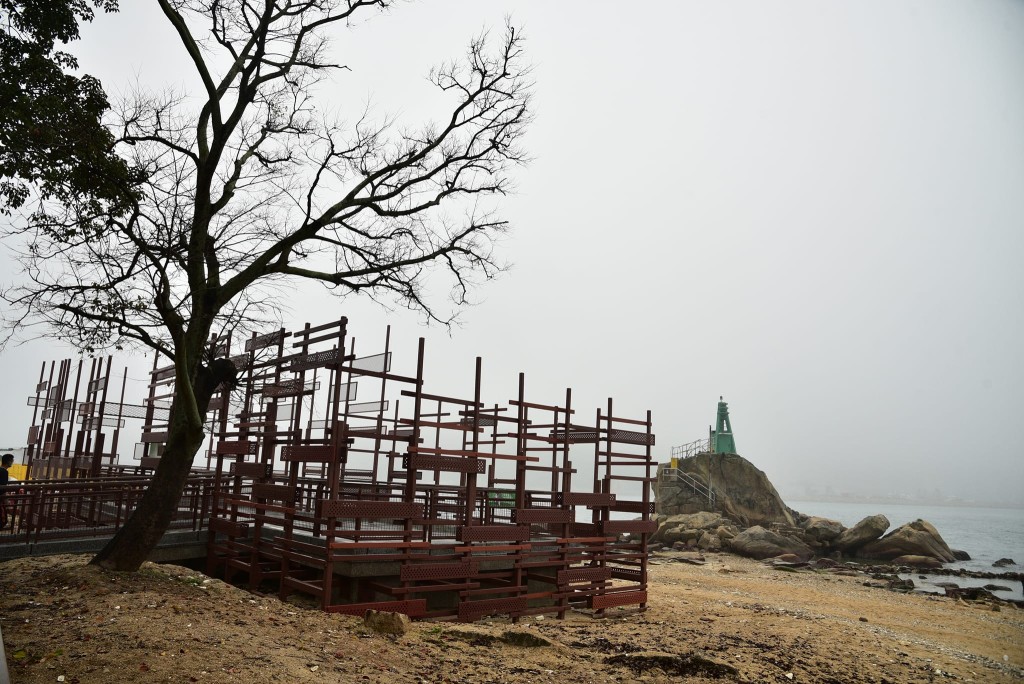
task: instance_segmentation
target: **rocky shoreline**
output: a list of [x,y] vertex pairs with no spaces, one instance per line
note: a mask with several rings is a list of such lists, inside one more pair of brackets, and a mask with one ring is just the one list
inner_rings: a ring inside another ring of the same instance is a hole
[[[944,567],[949,563],[970,560],[968,552],[950,548],[935,526],[921,518],[890,529],[890,521],[882,514],[868,516],[849,529],[837,520],[803,513],[787,507],[765,474],[737,454],[698,454],[677,463],[675,469],[660,468],[655,488],[657,530],[650,538],[650,549],[710,552],[724,551],[758,560],[768,560],[781,566],[800,567],[812,563],[836,563],[847,569],[903,578],[892,586],[905,591],[912,574],[925,572],[929,575],[996,580],[1024,585],[1024,575],[1017,571],[990,572]],[[949,582],[932,584],[953,594],[1014,591],[1014,587],[993,583],[991,587],[964,587]],[[993,564],[998,569],[1017,565],[1013,559],[1003,558]],[[714,497],[706,495],[713,482]]]

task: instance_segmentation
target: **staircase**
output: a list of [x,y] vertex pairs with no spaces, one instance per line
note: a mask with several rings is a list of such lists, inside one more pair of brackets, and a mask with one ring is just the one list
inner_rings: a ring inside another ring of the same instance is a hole
[[679,483],[676,486],[690,489],[697,495],[707,500],[711,511],[715,510],[716,500],[716,493],[703,482],[692,475],[677,468],[667,466],[660,469],[659,475],[660,485],[669,482]]

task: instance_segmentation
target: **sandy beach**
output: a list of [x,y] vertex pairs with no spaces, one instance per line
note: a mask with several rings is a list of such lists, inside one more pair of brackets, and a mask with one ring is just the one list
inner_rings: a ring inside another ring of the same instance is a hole
[[649,611],[596,620],[579,612],[561,621],[553,618],[493,619],[474,624],[414,622],[403,637],[371,634],[359,618],[328,615],[264,595],[254,595],[183,567],[147,564],[139,574],[110,574],[85,565],[87,556],[56,556],[8,561],[1,565],[0,623],[13,683],[162,682],[591,682],[871,682],[895,684],[942,681],[1007,682],[1024,680],[1024,610],[1005,602],[973,602],[933,595],[901,594],[871,585],[869,576],[805,570],[792,572],[726,554],[709,555],[701,566],[680,562],[678,553],[658,553],[653,560]]

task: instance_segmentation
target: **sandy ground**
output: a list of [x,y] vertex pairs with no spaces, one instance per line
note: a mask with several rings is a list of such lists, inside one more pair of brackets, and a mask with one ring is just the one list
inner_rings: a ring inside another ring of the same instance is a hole
[[1024,680],[1024,611],[1011,604],[976,603],[919,594],[904,595],[864,584],[869,578],[810,571],[784,572],[750,560],[724,555],[709,556],[703,567],[676,562],[677,556],[669,552],[654,557],[649,611],[598,620],[576,613],[564,620],[529,618],[516,623],[497,619],[471,624],[415,622],[401,638],[369,633],[358,618],[329,615],[249,593],[182,567],[148,565],[138,574],[120,575],[88,567],[84,555],[30,558],[0,563],[0,623],[13,682],[79,683],[96,682],[570,682],[872,682],[897,684],[940,681],[1005,682]]

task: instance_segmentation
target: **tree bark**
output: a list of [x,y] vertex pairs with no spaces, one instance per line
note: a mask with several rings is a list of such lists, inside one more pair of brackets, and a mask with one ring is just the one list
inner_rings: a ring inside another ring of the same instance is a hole
[[149,486],[143,494],[135,510],[116,534],[90,562],[110,570],[131,572],[138,569],[156,546],[169,526],[186,483],[194,457],[202,443],[204,435],[202,425],[196,426],[175,420],[169,432],[167,445]]
[[138,505],[122,527],[90,562],[110,570],[134,572],[145,562],[168,528],[186,484],[194,458],[206,438],[202,420],[213,394],[223,382],[233,383],[235,375],[234,366],[225,359],[217,359],[208,366],[201,366],[192,387],[199,410],[193,411],[180,404],[177,397],[171,411],[171,418],[166,446],[149,486],[143,494]]

